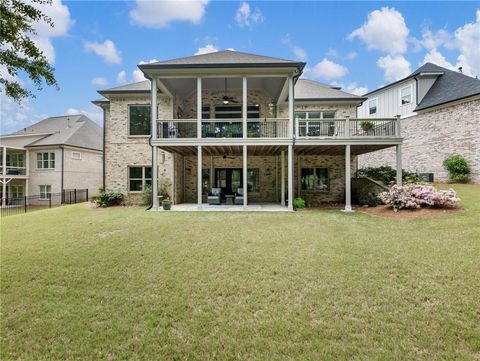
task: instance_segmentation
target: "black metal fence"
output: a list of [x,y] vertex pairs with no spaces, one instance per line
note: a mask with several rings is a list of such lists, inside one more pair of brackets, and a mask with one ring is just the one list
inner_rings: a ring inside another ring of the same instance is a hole
[[88,189],[69,189],[59,193],[52,193],[45,196],[36,195],[32,196],[26,196],[19,198],[10,198],[0,199],[0,216],[2,217],[34,211],[43,209],[56,207],[64,205],[79,203],[88,201]]

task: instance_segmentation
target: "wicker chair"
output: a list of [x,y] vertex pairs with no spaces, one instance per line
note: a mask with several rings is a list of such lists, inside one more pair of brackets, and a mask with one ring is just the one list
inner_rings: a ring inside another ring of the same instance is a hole
[[243,205],[244,199],[244,193],[243,188],[238,188],[236,193],[235,196],[235,204],[238,205]]
[[208,204],[214,204],[218,205],[221,204],[221,188],[212,188],[211,192],[208,194],[207,201]]

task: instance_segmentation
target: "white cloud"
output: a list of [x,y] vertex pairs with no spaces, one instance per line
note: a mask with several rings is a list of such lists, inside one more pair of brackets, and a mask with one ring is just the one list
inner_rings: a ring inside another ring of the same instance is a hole
[[235,15],[235,20],[238,26],[243,27],[252,27],[254,24],[259,23],[264,21],[264,17],[261,11],[256,7],[253,13],[248,2],[242,2]]
[[2,96],[0,99],[0,134],[8,134],[28,126],[48,116],[43,114],[39,114],[30,104],[28,99],[24,99],[20,105],[10,98]]
[[205,9],[210,0],[203,0],[181,1],[176,0],[156,1],[151,1],[137,0],[135,3],[135,7],[129,13],[131,21],[140,26],[151,28],[166,28],[171,22],[180,21],[186,21],[195,24],[199,24],[205,15]]
[[74,108],[68,108],[66,111],[66,115],[75,115],[82,114],[86,116],[96,123],[101,126],[103,126],[103,111],[98,107],[91,105],[88,109],[84,110],[82,110]]
[[455,31],[455,41],[460,53],[458,60],[458,66],[462,66],[465,74],[473,76],[480,76],[480,8],[476,12],[476,21],[472,23],[468,23]]
[[108,82],[106,78],[100,77],[95,77],[91,80],[91,84],[96,85],[106,85]]
[[424,48],[430,50],[443,46],[449,49],[453,49],[455,46],[453,36],[451,33],[444,29],[433,31],[425,27],[422,31],[422,39],[412,38],[411,41],[414,47],[413,50],[417,52]]
[[447,61],[445,57],[438,50],[434,48],[427,53],[424,58],[422,64],[429,62],[451,70],[456,70],[456,68],[454,65]]
[[117,78],[116,79],[117,83],[121,84],[126,83],[126,72],[127,71],[123,70],[121,71],[117,74]]
[[147,80],[144,75],[143,72],[139,69],[134,69],[132,73],[132,78],[133,82],[140,82],[146,80]]
[[407,76],[411,73],[410,62],[406,60],[404,56],[400,55],[386,55],[388,56],[381,57],[377,60],[377,64],[384,72],[384,76],[386,81],[393,82],[403,78]]
[[293,43],[291,39],[289,34],[288,34],[280,40],[282,43],[288,46],[294,55],[296,60],[303,61],[305,61],[304,62],[308,60],[308,55],[306,51],[301,47]]
[[354,82],[352,83],[350,83],[343,87],[343,90],[349,93],[356,95],[361,96],[364,94],[368,93],[368,87],[364,86],[359,86]]
[[341,65],[324,58],[323,60],[315,65],[311,71],[314,77],[323,79],[328,80],[333,80],[338,79],[344,76],[348,73],[348,69]]
[[351,51],[346,54],[346,59],[349,60],[354,60],[356,57],[357,59],[358,53],[354,51]]
[[85,42],[84,49],[88,52],[92,52],[99,56],[103,58],[105,62],[110,63],[117,64],[121,64],[122,60],[120,53],[117,49],[113,41],[109,40],[106,40],[102,43],[90,42]]
[[220,49],[216,46],[212,44],[208,44],[203,47],[198,48],[197,52],[194,53],[194,55],[201,55],[211,53],[220,51],[218,50]]
[[357,37],[366,44],[368,49],[376,49],[384,51],[391,54],[403,54],[407,49],[407,45],[409,30],[406,25],[402,14],[393,8],[383,7],[382,9],[373,11],[369,14],[366,22],[359,28],[353,31],[347,38],[351,40]]
[[37,34],[31,36],[34,42],[44,54],[50,63],[55,63],[55,50],[52,41],[53,38],[67,36],[68,34],[68,30],[73,26],[74,22],[71,18],[69,10],[67,6],[63,4],[61,0],[53,0],[51,4],[40,4],[32,3],[32,5],[39,9],[53,21],[55,27],[52,27],[48,24],[42,21],[33,23],[32,26]]
[[332,58],[337,58],[345,60],[351,60],[355,59],[358,55],[358,53],[354,51],[351,51],[345,54],[343,54],[336,50],[331,48],[327,51],[326,56]]

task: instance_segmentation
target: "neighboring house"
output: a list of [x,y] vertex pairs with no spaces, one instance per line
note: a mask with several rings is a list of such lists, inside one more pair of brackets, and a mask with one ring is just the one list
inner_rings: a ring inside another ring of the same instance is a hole
[[[374,120],[373,128],[363,129],[360,121],[355,119],[356,110],[364,98],[343,92],[338,88],[308,80],[300,79],[305,63],[233,51],[222,51],[214,53],[139,65],[146,78],[150,80],[99,91],[104,98],[93,102],[104,109],[104,182],[106,189],[122,192],[133,201],[138,200],[144,186],[152,184],[154,195],[158,194],[157,187],[165,187],[175,203],[196,203],[200,206],[207,201],[207,194],[216,188],[222,189],[222,202],[232,202],[230,195],[237,193],[237,199],[244,205],[255,203],[277,203],[292,208],[294,197],[301,197],[312,203],[331,202],[345,202],[346,211],[351,209],[350,192],[350,180],[355,168],[357,155],[401,144],[396,118]],[[155,196],[153,206],[157,209],[159,198]]]
[[[48,118],[14,133],[1,136],[0,141],[1,197],[4,204],[8,198],[21,198],[25,196],[39,196],[41,200],[47,201],[52,194],[62,194],[64,190],[77,189],[89,189],[89,195],[95,195],[102,182],[103,154],[102,129],[96,124],[84,115],[71,115]],[[62,197],[52,197],[57,203]]]
[[[404,141],[403,146],[403,164],[405,169],[422,173],[433,173],[435,180],[445,181],[449,177],[442,165],[444,159],[453,154],[460,154],[466,159],[471,169],[473,182],[480,182],[480,80],[465,75],[460,72],[452,71],[430,63],[427,63],[405,78],[364,95],[368,98],[358,109],[358,117],[365,118],[390,117],[401,114],[401,128]],[[388,149],[359,156],[359,167],[367,166],[390,165],[395,163],[395,153]]]

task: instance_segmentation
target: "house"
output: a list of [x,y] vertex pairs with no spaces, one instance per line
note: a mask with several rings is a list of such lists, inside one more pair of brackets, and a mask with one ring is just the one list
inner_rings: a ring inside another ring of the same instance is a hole
[[95,195],[102,182],[103,156],[102,131],[100,127],[84,115],[70,115],[66,116],[51,117],[16,132],[0,137],[1,162],[0,171],[2,206],[10,199],[16,199],[28,196],[39,196],[39,202],[48,201],[50,197],[54,202],[61,202],[61,197],[52,197],[55,194],[62,195],[64,190],[75,189],[88,189],[90,195]]
[[[403,160],[405,169],[422,173],[433,173],[435,180],[447,181],[448,175],[442,164],[444,159],[453,154],[460,154],[467,160],[472,172],[472,181],[480,183],[480,80],[430,63],[426,63],[407,77],[364,95],[367,99],[358,109],[358,117],[371,119],[401,115],[403,142]],[[395,164],[395,153],[386,149],[380,151],[366,154],[359,157],[359,167]]]
[[139,65],[148,80],[99,91],[103,98],[92,102],[104,109],[104,183],[106,189],[122,192],[132,201],[137,200],[146,185],[152,185],[154,210],[159,206],[159,189],[165,188],[174,203],[196,204],[201,208],[208,200],[208,194],[220,190],[220,203],[248,205],[270,203],[292,210],[294,197],[302,197],[311,203],[334,202],[345,202],[345,210],[351,210],[350,183],[358,155],[389,147],[397,148],[398,164],[401,165],[400,146],[402,142],[398,118],[373,119],[366,124],[356,118],[356,109],[365,99],[342,91],[338,88],[301,78],[305,63],[228,50],[213,53]]

